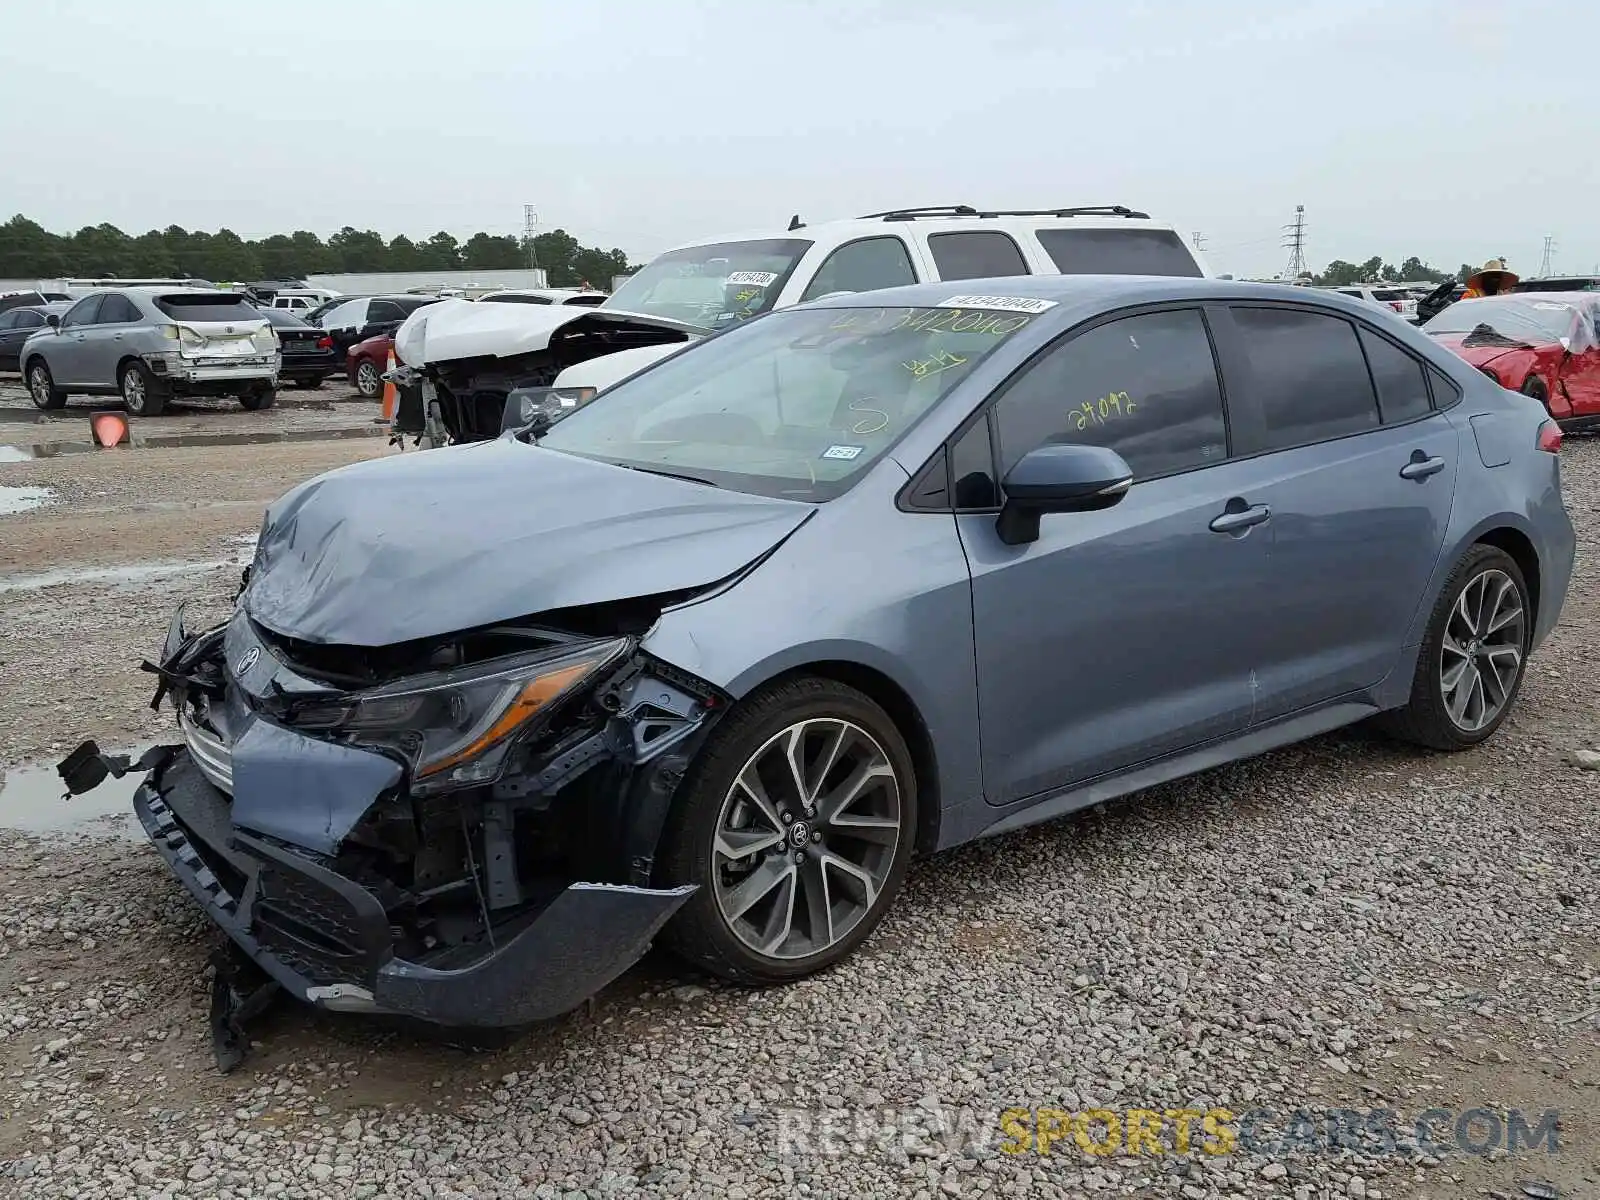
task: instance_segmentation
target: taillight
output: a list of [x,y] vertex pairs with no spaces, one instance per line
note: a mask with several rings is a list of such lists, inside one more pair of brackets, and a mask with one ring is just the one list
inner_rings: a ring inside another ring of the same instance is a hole
[[1403,311],[1402,304],[1397,301],[1388,302],[1392,310],[1398,313]]
[[320,350],[327,350],[333,348],[333,341],[331,336],[324,336],[317,341],[316,348]]
[[1559,425],[1553,420],[1546,420],[1540,427],[1538,431],[1537,448],[1544,452],[1554,454],[1559,453],[1563,438],[1563,433]]

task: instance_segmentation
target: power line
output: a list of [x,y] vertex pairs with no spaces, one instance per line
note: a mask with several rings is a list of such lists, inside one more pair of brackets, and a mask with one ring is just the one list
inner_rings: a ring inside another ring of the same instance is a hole
[[1285,272],[1285,278],[1291,282],[1308,273],[1305,258],[1305,242],[1306,228],[1304,214],[1304,205],[1296,205],[1295,218],[1291,224],[1284,226],[1286,234],[1282,244],[1290,250],[1289,262]]
[[1205,245],[1206,239],[1203,233],[1195,230],[1192,234],[1192,242],[1193,246],[1196,251],[1203,251]]

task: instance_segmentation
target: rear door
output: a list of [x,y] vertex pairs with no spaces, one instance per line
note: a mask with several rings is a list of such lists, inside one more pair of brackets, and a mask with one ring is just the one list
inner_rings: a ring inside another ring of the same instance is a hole
[[1581,305],[1570,336],[1571,348],[1563,360],[1558,377],[1570,403],[1575,418],[1600,418],[1600,302]]
[[21,345],[35,330],[45,324],[41,314],[28,309],[17,309],[0,314],[0,368],[18,370],[18,361]]
[[113,293],[104,297],[94,325],[89,330],[85,344],[87,352],[85,368],[89,375],[88,381],[109,387],[118,386],[118,364],[132,346],[131,334],[138,328],[141,318],[137,309],[125,295]]
[[1371,324],[1335,312],[1265,304],[1238,304],[1217,322],[1227,348],[1223,361],[1229,390],[1249,415],[1264,472],[1258,496],[1271,511],[1271,588],[1276,612],[1256,633],[1257,723],[1373,687],[1393,669],[1442,548],[1457,480],[1458,434],[1444,415],[1433,410],[1422,361]]

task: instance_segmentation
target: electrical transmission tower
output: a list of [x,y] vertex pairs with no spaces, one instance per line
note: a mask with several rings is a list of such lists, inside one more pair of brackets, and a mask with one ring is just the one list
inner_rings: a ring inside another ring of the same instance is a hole
[[1195,230],[1192,234],[1192,243],[1196,251],[1203,251],[1206,239],[1202,232]]
[[1286,236],[1283,243],[1291,252],[1284,277],[1291,282],[1307,273],[1305,254],[1305,230],[1304,205],[1296,205],[1294,222],[1285,226]]
[[1543,253],[1539,273],[1540,277],[1547,277],[1552,273],[1553,265],[1553,253],[1555,249],[1555,243],[1553,235],[1546,235],[1543,240]]
[[536,269],[538,265],[535,238],[537,231],[537,219],[536,206],[531,204],[524,204],[524,243],[527,249],[530,268]]

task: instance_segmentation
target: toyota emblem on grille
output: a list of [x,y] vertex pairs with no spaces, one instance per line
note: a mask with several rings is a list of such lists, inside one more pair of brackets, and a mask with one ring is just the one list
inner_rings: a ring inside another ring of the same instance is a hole
[[241,675],[249,671],[259,659],[260,651],[258,647],[252,647],[242,656],[237,665],[237,673]]

